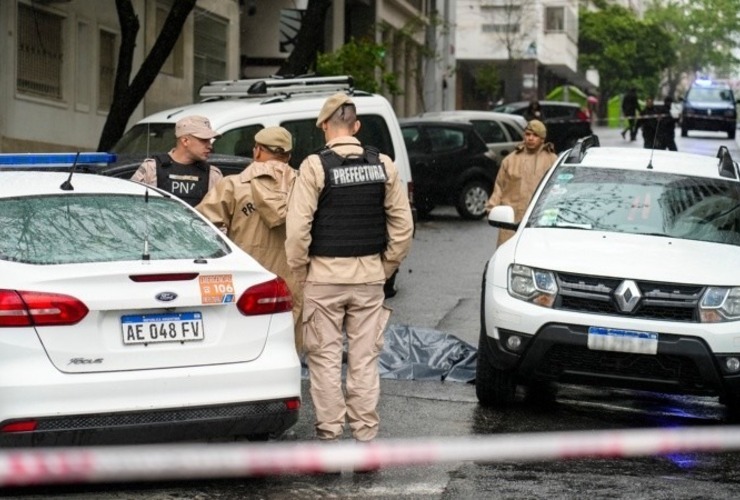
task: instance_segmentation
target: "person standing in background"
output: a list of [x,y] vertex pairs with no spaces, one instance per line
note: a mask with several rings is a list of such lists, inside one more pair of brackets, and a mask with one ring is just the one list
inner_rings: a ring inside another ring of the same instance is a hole
[[636,88],[632,87],[628,91],[623,98],[621,107],[622,109],[622,113],[627,122],[626,126],[621,133],[623,139],[626,139],[627,132],[629,131],[630,141],[635,141],[637,134],[637,116],[641,111],[638,100]]
[[[486,209],[487,213],[494,207],[500,205],[507,205],[513,207],[515,214],[515,221],[521,220],[534,192],[547,171],[555,162],[557,158],[552,144],[545,142],[547,131],[546,127],[540,120],[531,120],[526,126],[524,134],[524,141],[516,147],[514,151],[505,157],[495,180],[492,194],[487,203]],[[497,248],[514,235],[514,231],[503,229],[499,229]]]
[[176,196],[192,206],[197,205],[211,188],[223,178],[222,172],[217,168],[208,164],[207,161],[213,149],[212,142],[221,135],[212,129],[209,120],[202,116],[192,115],[183,118],[176,122],[175,129],[176,145],[169,153],[155,156],[145,159],[131,178],[132,180],[155,186]]
[[[316,412],[315,432],[318,440],[329,441],[341,439],[347,421],[353,437],[358,442],[372,441],[377,435],[379,426],[377,407],[380,394],[378,359],[384,342],[384,331],[391,312],[384,304],[383,284],[391,277],[410,250],[413,228],[410,204],[396,167],[391,159],[374,148],[363,146],[355,136],[360,128],[355,105],[348,95],[340,92],[326,99],[315,125],[324,132],[326,147],[318,153],[310,155],[302,162],[288,206],[286,248],[288,263],[299,282],[304,283],[304,342],[310,378],[310,392]],[[342,363],[344,330],[348,343],[346,386],[342,387]]]
[[285,223],[287,210],[288,196],[296,176],[295,170],[288,164],[293,146],[292,135],[283,127],[269,127],[261,130],[254,136],[253,162],[238,175],[227,176],[208,192],[196,209],[223,231],[227,236],[268,270],[285,280],[293,296],[293,314],[295,325],[295,342],[297,354],[302,355],[303,341],[301,316],[302,308],[302,290],[289,268],[285,251],[286,229]]
[[677,146],[675,140],[675,130],[677,121],[672,115],[671,111],[673,100],[669,95],[664,100],[663,109],[658,123],[657,132],[659,136],[657,143],[660,145],[661,149],[666,149],[672,151],[677,151]]

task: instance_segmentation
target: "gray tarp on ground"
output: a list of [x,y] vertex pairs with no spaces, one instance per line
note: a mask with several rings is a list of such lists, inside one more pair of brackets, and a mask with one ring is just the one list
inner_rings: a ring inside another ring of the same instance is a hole
[[[379,360],[381,378],[403,380],[447,380],[457,382],[470,382],[474,380],[477,354],[476,348],[452,335],[432,329],[414,327],[406,325],[389,325],[385,332],[384,347]],[[304,364],[302,377],[307,378],[307,370]]]

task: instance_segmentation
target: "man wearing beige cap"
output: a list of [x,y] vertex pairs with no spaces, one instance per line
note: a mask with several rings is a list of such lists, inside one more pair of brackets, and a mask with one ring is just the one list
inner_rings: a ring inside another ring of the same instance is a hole
[[202,116],[193,115],[180,119],[175,126],[176,146],[168,153],[154,156],[145,160],[130,179],[158,187],[178,197],[192,206],[197,205],[205,195],[205,193],[224,177],[219,169],[208,164],[207,160],[212,150],[212,141],[221,135],[213,130],[208,119]]
[[261,130],[254,136],[253,161],[242,173],[222,178],[195,208],[226,233],[228,237],[267,269],[285,280],[293,296],[293,313],[295,324],[295,341],[297,352],[302,353],[301,319],[302,293],[287,264],[285,248],[286,233],[285,224],[288,194],[296,176],[295,170],[288,164],[293,146],[292,135],[283,127],[269,127]]
[[[524,133],[524,141],[516,147],[514,151],[504,158],[495,180],[492,194],[487,203],[486,210],[490,211],[494,206],[503,205],[513,206],[516,222],[521,220],[535,190],[548,169],[554,164],[557,158],[553,145],[544,141],[547,135],[546,125],[538,120],[532,120],[527,123]],[[497,248],[514,235],[514,231],[499,229]]]
[[[383,286],[410,250],[413,227],[409,201],[395,165],[389,157],[370,147],[363,147],[354,136],[360,127],[354,102],[343,92],[327,98],[315,125],[324,132],[327,146],[318,153],[308,156],[301,165],[288,206],[286,251],[289,265],[299,282],[304,282],[304,343],[310,378],[310,392],[316,412],[315,432],[320,440],[335,440],[343,437],[345,422],[349,423],[351,434],[358,441],[372,441],[378,433],[379,417],[376,409],[380,395],[378,360],[383,344],[385,327],[391,311],[384,306]],[[342,389],[343,336],[345,329],[348,344],[346,390]]]

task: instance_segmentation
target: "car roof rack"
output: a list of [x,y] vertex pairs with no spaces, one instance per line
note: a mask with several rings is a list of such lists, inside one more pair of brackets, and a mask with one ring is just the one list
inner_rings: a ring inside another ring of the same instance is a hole
[[565,163],[580,163],[585,155],[586,151],[592,147],[600,147],[600,142],[597,135],[591,135],[586,137],[580,138],[568,154]]
[[720,176],[732,179],[738,179],[738,171],[737,166],[733,160],[727,147],[723,145],[719,147],[717,154],[717,158],[719,158],[719,163],[718,167]]
[[0,154],[0,170],[44,170],[42,169],[56,170],[68,168],[74,165],[86,165],[105,166],[117,160],[117,155],[112,153],[88,152],[81,152],[79,153],[10,153]]
[[201,86],[199,93],[202,98],[223,97],[261,97],[302,93],[332,92],[347,91],[354,91],[354,81],[351,76],[345,75],[343,76],[319,76],[292,78],[285,78],[275,77],[264,79],[249,79],[207,82]]

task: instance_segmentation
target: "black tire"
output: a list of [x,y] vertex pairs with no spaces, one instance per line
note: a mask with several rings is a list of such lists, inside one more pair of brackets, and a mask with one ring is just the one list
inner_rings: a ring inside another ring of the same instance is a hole
[[735,139],[736,135],[736,128],[733,127],[733,128],[728,129],[727,133],[729,139]]
[[485,214],[485,207],[491,192],[492,186],[480,180],[476,180],[468,182],[464,185],[459,194],[457,199],[456,208],[460,216],[465,219],[473,220],[482,218]]
[[516,383],[513,371],[507,371],[495,368],[492,362],[492,356],[485,331],[481,328],[481,334],[479,340],[479,345],[477,354],[476,375],[475,381],[476,395],[481,405],[485,407],[505,407],[509,406],[514,402],[516,390]]
[[683,137],[687,137],[688,135],[688,128],[682,125],[681,130],[681,136]]

